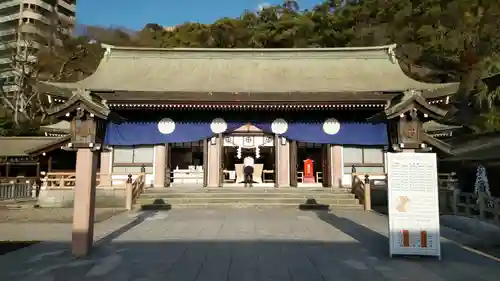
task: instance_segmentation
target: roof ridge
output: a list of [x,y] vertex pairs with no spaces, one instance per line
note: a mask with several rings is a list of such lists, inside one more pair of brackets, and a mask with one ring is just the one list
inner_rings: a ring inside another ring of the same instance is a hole
[[121,46],[117,46],[106,44],[101,44],[102,47],[106,49],[108,53],[114,50],[119,51],[127,51],[150,52],[215,52],[227,52],[262,53],[272,53],[303,52],[348,52],[371,51],[382,51],[384,50],[389,51],[395,48],[397,44],[392,44],[377,46],[355,47],[340,47],[318,48],[161,48],[139,47]]

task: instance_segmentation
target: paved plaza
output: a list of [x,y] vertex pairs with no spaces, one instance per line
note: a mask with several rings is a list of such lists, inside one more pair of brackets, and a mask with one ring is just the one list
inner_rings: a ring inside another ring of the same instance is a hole
[[424,281],[498,280],[500,275],[500,263],[492,258],[469,251],[443,237],[442,242],[443,259],[411,257],[401,257],[392,259],[388,257],[387,218],[376,213],[357,211],[335,211],[331,213],[293,210],[222,209],[218,210],[199,209],[195,210],[182,209],[165,212],[146,212],[138,214],[124,214],[110,220],[107,227],[100,224],[95,235],[102,238],[90,257],[78,259],[72,258],[67,250],[69,246],[65,241],[47,242],[0,257],[0,280],[39,281],[101,280],[184,281],[244,281],[248,280],[311,281],[335,280],[339,281],[420,280]]

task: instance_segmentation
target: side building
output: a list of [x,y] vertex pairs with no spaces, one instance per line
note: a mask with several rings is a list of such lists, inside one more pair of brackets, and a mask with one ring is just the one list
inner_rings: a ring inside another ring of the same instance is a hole
[[[401,149],[403,144],[414,143],[416,148],[443,144],[438,140],[422,131],[422,123],[442,118],[447,113],[442,105],[448,100],[443,89],[451,84],[429,84],[416,81],[405,75],[393,53],[394,45],[376,47],[315,49],[163,49],[116,47],[108,47],[96,72],[84,80],[74,83],[42,83],[39,87],[62,103],[53,111],[63,117],[72,110],[91,112],[91,116],[106,116],[104,141],[101,153],[100,174],[136,174],[145,168],[147,184],[155,187],[201,185],[211,187],[242,186],[242,162],[247,155],[256,158],[254,181],[263,186],[287,187],[308,186],[339,187],[350,185],[351,172],[384,176],[386,169],[385,152]],[[41,147],[33,155],[45,152]]]

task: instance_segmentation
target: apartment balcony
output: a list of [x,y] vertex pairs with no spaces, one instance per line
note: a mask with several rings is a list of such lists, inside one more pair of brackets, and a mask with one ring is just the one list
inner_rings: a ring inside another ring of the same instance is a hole
[[6,78],[15,76],[17,74],[13,71],[9,70],[10,71],[5,71],[0,73],[0,78]]
[[63,0],[59,0],[58,2],[59,6],[60,6],[74,13],[76,12],[76,4],[71,4]]
[[52,19],[43,15],[38,12],[27,9],[25,9],[24,11],[23,9],[22,16],[24,18],[28,18],[40,21],[46,24],[51,25],[54,23]]
[[55,8],[51,5],[41,0],[24,0],[23,3],[26,4],[32,4],[43,8],[47,10],[48,11],[53,11],[54,9]]
[[7,42],[0,44],[0,51],[8,49],[13,48],[16,46],[16,42],[12,41],[13,42]]
[[10,0],[12,1],[7,1],[0,3],[0,10],[6,8],[8,8],[20,5],[21,1],[19,0]]
[[21,26],[20,27],[20,31],[21,33],[25,33],[36,34],[43,37],[47,37],[49,34],[49,32],[48,32],[41,27],[34,24],[25,24]]
[[0,65],[10,64],[12,61],[12,59],[10,58],[0,58]]
[[62,13],[58,13],[58,16],[60,20],[66,24],[70,24],[74,25],[74,24],[76,20],[74,16],[68,16]]
[[[9,28],[11,29],[1,30],[0,31],[0,37],[3,36],[12,35],[17,33],[17,32],[16,28]],[[1,39],[0,39],[0,40],[4,41]]]
[[0,23],[3,23],[11,21],[19,20],[20,16],[19,18],[19,13],[15,13],[15,14],[4,16],[0,16]]
[[19,90],[19,86],[17,85],[5,85],[4,87],[3,85],[3,89],[6,93],[10,92],[13,92]]

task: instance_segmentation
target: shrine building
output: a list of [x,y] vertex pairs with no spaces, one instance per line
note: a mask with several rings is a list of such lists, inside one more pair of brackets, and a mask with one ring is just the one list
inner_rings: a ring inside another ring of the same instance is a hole
[[[125,180],[127,174],[136,174],[145,168],[147,185],[157,187],[180,186],[203,186],[210,187],[243,186],[243,159],[251,155],[255,160],[254,185],[282,187],[312,186],[341,187],[350,183],[353,165],[357,173],[381,175],[385,173],[385,152],[408,148],[438,147],[444,143],[422,131],[422,124],[445,117],[448,98],[456,84],[434,84],[419,82],[406,75],[394,54],[394,45],[376,47],[299,49],[161,49],[106,46],[106,51],[95,73],[83,80],[73,83],[41,83],[40,88],[60,104],[51,112],[54,116],[73,121],[74,128],[81,133],[85,128],[77,117],[85,114],[100,121],[103,133],[90,144],[100,151],[100,174],[113,174],[113,181]],[[64,145],[71,148],[76,139],[66,138]],[[45,152],[42,147],[37,153]]]

